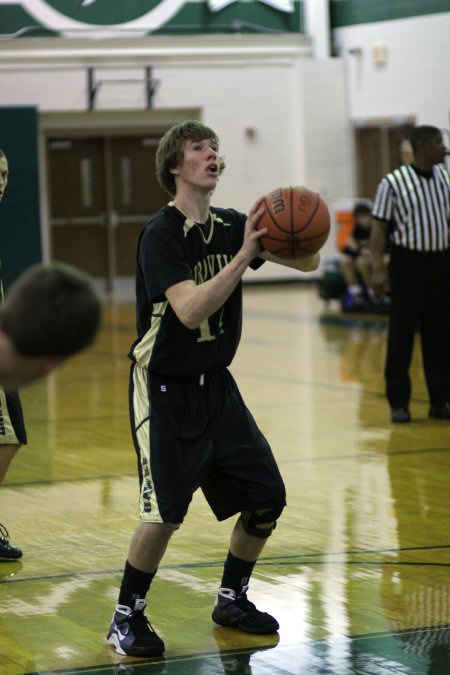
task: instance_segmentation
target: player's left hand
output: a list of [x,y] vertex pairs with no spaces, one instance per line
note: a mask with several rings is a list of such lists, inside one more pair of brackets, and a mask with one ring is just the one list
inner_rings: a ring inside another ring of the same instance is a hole
[[259,230],[257,229],[257,224],[264,212],[263,204],[265,197],[260,197],[252,206],[249,210],[245,227],[243,247],[251,247],[253,250],[253,257],[257,256],[263,248],[259,240],[260,238],[267,234],[267,229],[265,228]]

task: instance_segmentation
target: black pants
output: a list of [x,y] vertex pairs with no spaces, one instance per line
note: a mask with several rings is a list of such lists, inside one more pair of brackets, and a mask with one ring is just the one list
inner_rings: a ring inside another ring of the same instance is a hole
[[424,371],[431,405],[438,405],[450,401],[450,249],[442,252],[424,253],[393,246],[389,269],[391,298],[386,365],[385,372],[387,398],[391,407],[408,407],[411,395],[411,384],[409,373],[416,329],[420,329]]

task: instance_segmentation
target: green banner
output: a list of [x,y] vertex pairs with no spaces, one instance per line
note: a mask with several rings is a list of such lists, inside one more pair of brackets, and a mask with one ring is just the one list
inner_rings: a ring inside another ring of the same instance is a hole
[[431,14],[448,12],[450,8],[450,0],[378,0],[374,2],[370,0],[330,0],[330,16],[332,28],[368,23],[400,19]]
[[0,251],[3,278],[6,288],[26,269],[32,265],[41,261],[42,256],[41,245],[37,125],[37,111],[35,107],[0,107],[0,147],[7,155],[9,167],[9,181],[0,208]]
[[40,35],[77,36],[104,35],[113,30],[115,36],[146,35],[154,33],[191,34],[200,33],[303,33],[303,0],[128,0],[124,2],[117,0],[18,0],[14,3],[9,0],[0,0],[0,34],[15,35],[19,37],[35,37]]

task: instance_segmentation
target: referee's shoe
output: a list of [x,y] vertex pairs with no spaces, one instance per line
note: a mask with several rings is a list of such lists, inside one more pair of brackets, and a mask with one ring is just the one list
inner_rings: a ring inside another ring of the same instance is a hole
[[164,642],[158,636],[151,625],[145,613],[146,601],[139,598],[135,600],[133,609],[124,605],[117,605],[107,636],[107,642],[114,647],[119,654],[139,657],[154,656],[159,656],[164,652],[165,648]]
[[450,403],[447,402],[439,405],[431,405],[429,411],[429,416],[430,418],[450,420]]

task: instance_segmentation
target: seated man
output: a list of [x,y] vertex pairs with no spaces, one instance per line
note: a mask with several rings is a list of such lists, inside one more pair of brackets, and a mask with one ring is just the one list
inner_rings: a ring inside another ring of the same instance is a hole
[[340,256],[340,266],[347,288],[343,301],[343,310],[361,311],[374,309],[381,301],[376,301],[371,287],[372,267],[372,256],[369,246],[370,242],[372,222],[371,209],[368,203],[358,201],[353,210],[355,224],[352,232],[347,240]]

